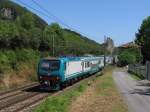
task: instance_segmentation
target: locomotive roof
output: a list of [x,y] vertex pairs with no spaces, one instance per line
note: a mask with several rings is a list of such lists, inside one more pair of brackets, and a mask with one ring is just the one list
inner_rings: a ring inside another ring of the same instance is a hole
[[87,60],[91,59],[89,60],[93,59],[104,58],[102,57],[45,57],[47,58],[43,58],[43,60],[61,60],[59,59],[68,60]]
[[59,60],[59,58],[55,57],[47,57],[42,59],[46,60]]

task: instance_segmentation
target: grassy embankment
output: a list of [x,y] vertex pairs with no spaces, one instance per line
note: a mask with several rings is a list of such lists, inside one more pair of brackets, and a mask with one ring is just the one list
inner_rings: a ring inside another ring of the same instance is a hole
[[142,75],[138,74],[128,71],[128,72],[132,78],[139,81],[145,79]]
[[127,68],[125,67],[118,67],[117,70],[120,71],[124,71],[129,73],[132,78],[139,81],[139,80],[143,80],[145,78],[141,76],[141,75],[133,73],[134,72],[129,72]]
[[130,72],[130,76],[134,79],[139,81],[144,79],[145,78],[138,75],[131,73]]
[[[70,112],[73,105],[74,107],[74,101],[75,103],[75,105],[79,102],[76,102],[81,97],[83,100],[80,101],[81,105],[83,105],[83,109],[84,108],[86,107],[86,104],[82,103],[83,102],[81,101],[86,100],[85,102],[91,102],[93,101],[92,105],[96,104],[94,102],[98,102],[96,103],[99,104],[99,110],[104,110],[104,109],[106,110],[102,112],[106,112],[108,111],[113,112],[127,112],[126,106],[124,106],[124,104],[120,95],[117,91],[112,77],[112,67],[109,67],[103,71],[103,75],[95,78],[96,79],[92,80],[90,86],[88,82],[89,81],[85,81],[81,82],[80,86],[74,88],[58,96],[55,96],[47,98],[44,102],[35,109],[34,112]],[[95,88],[93,89],[92,90],[88,97],[84,99],[84,94],[86,94],[86,91],[91,87]],[[88,100],[89,97],[94,98]],[[73,109],[76,111],[79,111],[75,109]],[[87,105],[88,108],[90,105]],[[94,107],[92,108],[96,108],[98,107]],[[86,103],[89,104],[91,103]],[[96,110],[94,111],[96,112]],[[92,97],[93,96],[95,97]]]

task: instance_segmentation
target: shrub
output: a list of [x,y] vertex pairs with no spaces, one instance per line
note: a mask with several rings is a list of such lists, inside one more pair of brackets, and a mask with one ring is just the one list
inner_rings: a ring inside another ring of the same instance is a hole
[[11,50],[7,51],[4,52],[8,59],[9,63],[9,64],[13,70],[14,69],[17,70],[17,61],[15,52]]
[[129,64],[132,64],[136,62],[136,55],[132,53],[125,51],[126,52],[122,52],[118,57],[119,61],[118,65],[119,63],[119,66],[125,66]]
[[8,70],[10,68],[9,64],[9,60],[7,56],[2,52],[0,52],[0,73],[4,73],[4,71]]
[[17,60],[20,62],[26,62],[33,61],[39,58],[39,54],[38,51],[35,51],[31,49],[18,49],[14,52],[16,52]]
[[19,69],[22,65],[24,63],[30,66],[32,66],[36,67],[36,65],[38,61],[38,60],[40,57],[40,53],[38,51],[30,49],[18,49],[14,50],[1,50],[0,53],[0,73],[9,72],[11,70],[19,70]]

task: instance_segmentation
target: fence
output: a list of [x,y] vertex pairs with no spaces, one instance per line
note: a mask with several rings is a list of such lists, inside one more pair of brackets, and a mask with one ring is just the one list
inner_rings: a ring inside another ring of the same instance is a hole
[[141,77],[143,77],[147,79],[148,79],[147,76],[147,65],[136,64],[132,64],[128,66],[128,71],[133,73]]
[[150,80],[150,62],[148,60],[146,63],[146,73],[147,71],[146,79]]

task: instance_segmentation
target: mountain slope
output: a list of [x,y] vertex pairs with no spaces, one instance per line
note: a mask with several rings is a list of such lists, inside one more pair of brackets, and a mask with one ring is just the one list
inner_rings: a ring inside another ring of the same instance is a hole
[[[68,46],[65,48],[67,43],[66,42],[66,41],[70,43],[70,45],[77,46],[78,46],[77,52],[73,53],[75,55],[81,55],[85,53],[89,53],[98,54],[101,46],[97,43],[96,42],[89,39],[76,32],[66,29],[61,28],[58,24],[55,24],[47,25],[47,23],[35,14],[34,14],[26,9],[8,0],[0,0],[0,12],[1,10],[0,19],[0,24],[1,22],[0,31],[0,40],[1,48],[7,48],[11,49],[22,48],[30,48],[45,51],[52,47],[52,35],[54,35],[57,45],[61,44],[63,40],[64,46],[63,44],[63,49],[58,46],[58,49],[56,45],[56,52],[55,56],[56,55],[62,54],[58,52],[60,52],[64,50],[64,48],[68,50],[69,51],[71,51]],[[84,52],[82,47],[87,48]],[[73,52],[65,52],[67,53],[71,53]]]

